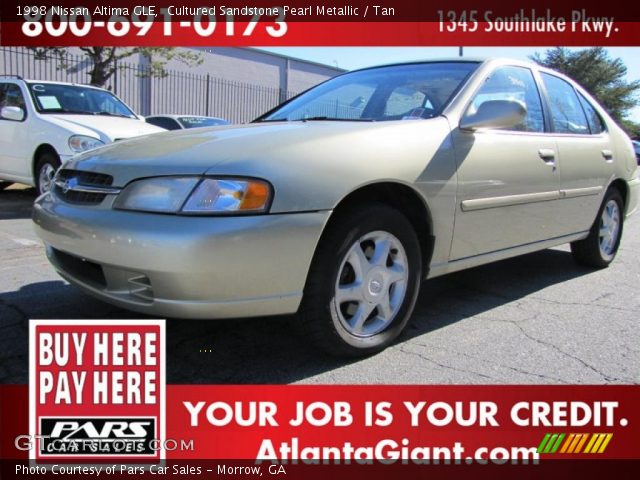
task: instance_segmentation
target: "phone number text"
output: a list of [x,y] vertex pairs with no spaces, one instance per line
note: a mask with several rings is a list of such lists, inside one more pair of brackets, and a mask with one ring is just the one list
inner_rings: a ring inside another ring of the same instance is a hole
[[113,15],[106,20],[94,20],[91,15],[85,12],[74,12],[69,14],[57,13],[52,10],[41,12],[36,6],[28,10],[25,6],[22,15],[24,21],[21,32],[28,37],[36,37],[45,34],[55,38],[68,34],[78,37],[85,37],[95,29],[105,29],[112,37],[123,37],[130,34],[141,37],[147,35],[155,24],[162,24],[162,36],[171,37],[177,29],[188,29],[197,35],[203,37],[210,37],[216,35],[249,37],[261,29],[268,35],[275,38],[282,37],[287,33],[288,27],[282,7],[271,7],[265,10],[272,15],[264,15],[260,12],[253,14],[249,21],[237,22],[234,15],[216,15],[204,11],[189,17],[181,17],[178,21],[170,8],[160,8],[160,15],[134,11],[131,16]]

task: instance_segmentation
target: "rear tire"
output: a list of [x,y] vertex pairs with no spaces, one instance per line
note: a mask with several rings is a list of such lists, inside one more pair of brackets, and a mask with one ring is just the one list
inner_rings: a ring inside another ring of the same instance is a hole
[[53,186],[53,178],[61,163],[56,153],[46,152],[41,154],[37,161],[34,173],[36,189],[39,195],[48,192]]
[[381,351],[392,343],[405,328],[414,309],[420,286],[422,263],[420,245],[412,225],[402,213],[384,204],[357,207],[345,213],[337,212],[319,244],[310,269],[298,321],[302,333],[316,345],[330,354],[343,357],[361,357]]
[[596,268],[606,268],[613,261],[617,253],[622,235],[624,219],[624,202],[618,190],[614,188],[609,190],[606,194],[595,221],[590,230],[588,238],[571,243],[572,254],[577,263]]

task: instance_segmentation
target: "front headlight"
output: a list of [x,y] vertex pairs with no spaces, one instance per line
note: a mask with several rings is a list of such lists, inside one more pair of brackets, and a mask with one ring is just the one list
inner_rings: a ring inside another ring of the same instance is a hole
[[82,135],[72,135],[68,140],[68,144],[72,151],[79,153],[104,145],[102,141],[93,137]]
[[270,185],[262,180],[242,178],[161,177],[156,177],[132,182],[119,194],[114,204],[114,208],[128,210],[168,213],[203,214],[262,213],[267,211],[271,200],[272,193]]

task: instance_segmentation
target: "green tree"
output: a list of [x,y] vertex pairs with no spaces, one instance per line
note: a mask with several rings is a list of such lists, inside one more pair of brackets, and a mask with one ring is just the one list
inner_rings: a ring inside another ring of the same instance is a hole
[[[200,53],[187,50],[172,48],[150,47],[145,48],[141,47],[128,48],[116,47],[78,47],[90,61],[92,66],[88,73],[90,77],[90,83],[95,86],[104,87],[116,71],[118,62],[127,58],[140,54],[148,59],[148,68],[138,74],[142,76],[161,77],[167,76],[166,63],[174,59],[191,66],[201,64],[203,59]],[[69,67],[67,62],[68,56],[68,49],[63,47],[33,47],[36,57],[43,60],[52,55],[59,59],[58,68],[65,69]]]
[[611,58],[606,50],[602,47],[596,47],[573,51],[562,47],[545,50],[544,54],[537,53],[530,57],[534,61],[543,66],[562,72],[576,81],[600,102],[614,119],[632,136],[640,135],[640,125],[636,124],[627,118],[630,111],[640,103],[638,96],[640,92],[640,80],[635,80],[630,82],[626,81],[627,68],[620,58]]

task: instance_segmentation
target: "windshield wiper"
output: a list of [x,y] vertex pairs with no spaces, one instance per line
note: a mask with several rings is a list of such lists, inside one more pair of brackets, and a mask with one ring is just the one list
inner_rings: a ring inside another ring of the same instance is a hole
[[41,112],[44,113],[54,113],[73,114],[94,115],[94,112],[80,110],[66,109],[61,107],[59,108],[55,108],[45,109]]
[[109,111],[98,111],[100,112],[95,112],[92,114],[97,115],[112,116],[124,118],[133,118],[131,117],[126,115],[108,112]]
[[333,121],[356,122],[371,122],[375,121],[374,119],[362,118],[341,118],[325,116],[315,116],[311,117],[308,117],[295,120],[289,120],[292,121],[300,121],[304,122],[309,121]]
[[268,118],[255,120],[251,123],[283,122],[295,122],[318,121],[331,121],[354,122],[375,122],[375,119],[363,118],[341,118],[325,116],[314,116],[310,117],[295,119],[290,120],[286,118]]

